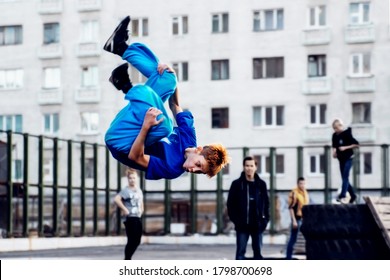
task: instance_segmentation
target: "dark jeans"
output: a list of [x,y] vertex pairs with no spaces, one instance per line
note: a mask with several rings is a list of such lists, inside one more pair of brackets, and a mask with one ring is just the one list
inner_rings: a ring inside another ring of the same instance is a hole
[[245,257],[246,249],[249,237],[250,236],[252,241],[253,257],[253,259],[263,259],[262,255],[261,254],[262,238],[262,234],[263,233],[258,230],[247,230],[243,231],[236,231],[236,260],[242,260],[246,259]]
[[342,179],[342,185],[341,192],[339,196],[341,198],[347,197],[346,196],[347,190],[352,198],[356,196],[352,187],[349,181],[349,176],[353,161],[353,159],[351,158],[345,161],[339,161],[340,172]]
[[295,244],[297,240],[298,235],[302,222],[302,220],[301,219],[297,220],[297,228],[293,228],[292,223],[291,226],[290,236],[286,251],[286,259],[292,259],[293,249]]
[[131,260],[132,256],[136,250],[140,243],[142,235],[142,226],[141,219],[137,217],[127,217],[126,221],[124,223],[126,230],[127,239],[127,243],[125,247],[125,260]]

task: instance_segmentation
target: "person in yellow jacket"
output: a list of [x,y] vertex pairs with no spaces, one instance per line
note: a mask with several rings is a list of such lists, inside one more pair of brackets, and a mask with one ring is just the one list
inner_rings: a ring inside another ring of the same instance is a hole
[[305,187],[306,183],[305,179],[301,176],[297,181],[297,187],[292,190],[289,195],[288,200],[288,206],[290,214],[291,220],[291,229],[289,241],[287,245],[286,255],[286,259],[292,259],[292,256],[295,243],[296,243],[299,230],[302,223],[302,210],[303,206],[309,204],[309,195]]

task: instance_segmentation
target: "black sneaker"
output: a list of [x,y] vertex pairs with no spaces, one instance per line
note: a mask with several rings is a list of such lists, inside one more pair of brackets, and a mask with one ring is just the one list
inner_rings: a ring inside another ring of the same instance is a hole
[[116,89],[121,90],[126,94],[132,87],[132,84],[129,78],[128,71],[128,64],[124,63],[113,70],[110,78],[109,79],[110,82],[114,85]]
[[128,46],[126,42],[127,41],[129,37],[127,28],[130,21],[130,16],[127,16],[121,21],[107,41],[104,46],[103,49],[109,52],[122,56],[123,54],[126,50]]
[[354,196],[351,196],[349,203],[353,204],[356,200],[357,199],[357,195],[352,195]]

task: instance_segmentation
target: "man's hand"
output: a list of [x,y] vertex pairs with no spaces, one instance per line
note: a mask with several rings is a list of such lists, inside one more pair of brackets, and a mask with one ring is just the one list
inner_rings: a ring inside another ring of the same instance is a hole
[[157,67],[157,70],[161,76],[165,70],[166,70],[171,73],[175,73],[174,72],[173,68],[172,68],[168,65],[164,63],[159,63]]
[[147,111],[144,118],[143,127],[149,130],[152,126],[155,126],[160,124],[164,119],[164,117],[162,117],[158,120],[157,121],[157,117],[162,114],[162,111],[156,108],[152,107],[147,110]]

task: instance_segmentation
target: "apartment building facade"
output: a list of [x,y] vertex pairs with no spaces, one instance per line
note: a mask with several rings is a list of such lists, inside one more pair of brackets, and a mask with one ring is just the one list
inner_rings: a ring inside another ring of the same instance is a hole
[[[389,0],[339,0],[209,1],[171,0],[167,1],[99,0],[0,0],[0,129],[92,142],[104,144],[104,134],[115,114],[126,104],[121,93],[116,91],[108,81],[111,70],[122,62],[120,58],[102,50],[102,46],[120,19],[129,14],[132,18],[130,25],[131,41],[149,44],[163,62],[172,64],[178,74],[181,106],[194,113],[199,145],[221,141],[229,150],[233,161],[223,175],[225,189],[242,171],[242,147],[248,147],[259,163],[259,174],[267,180],[270,172],[270,147],[276,147],[275,166],[278,189],[289,189],[294,185],[297,175],[297,146],[303,146],[304,176],[309,178],[309,187],[322,188],[324,183],[324,146],[329,145],[332,133],[331,124],[334,118],[342,118],[347,126],[351,126],[355,137],[363,144],[359,153],[361,187],[381,186],[383,153],[379,145],[390,143],[390,115],[387,108],[390,104],[390,59]],[[188,189],[190,176],[184,175],[171,183],[173,189]],[[197,175],[199,189],[215,189],[216,181]],[[337,162],[333,161],[331,169],[334,186],[339,183]],[[132,68],[130,74],[133,83],[141,83],[146,79]],[[52,160],[47,152],[47,177],[50,182]],[[163,187],[162,182],[147,182],[147,186],[158,189]],[[15,169],[22,165],[20,153],[15,156]],[[88,164],[93,166],[91,153],[87,153]]]

